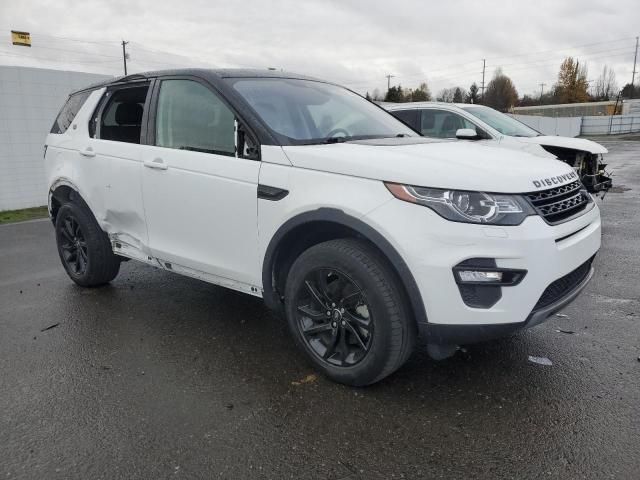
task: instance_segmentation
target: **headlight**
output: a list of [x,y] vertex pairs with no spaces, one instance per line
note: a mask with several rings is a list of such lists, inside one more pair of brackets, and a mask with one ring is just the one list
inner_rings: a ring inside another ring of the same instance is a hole
[[528,215],[535,215],[535,211],[524,198],[518,195],[495,194],[480,192],[451,190],[412,186],[385,182],[386,187],[397,199],[426,206],[430,208],[443,217],[449,220],[459,222],[498,225],[520,225]]

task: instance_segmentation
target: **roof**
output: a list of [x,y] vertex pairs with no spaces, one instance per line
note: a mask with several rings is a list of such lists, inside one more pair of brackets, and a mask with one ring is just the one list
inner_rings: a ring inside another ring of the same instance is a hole
[[160,70],[137,73],[125,76],[111,78],[107,80],[93,84],[78,90],[72,93],[100,88],[114,84],[163,76],[180,75],[190,75],[202,77],[213,77],[217,79],[230,78],[282,78],[326,82],[320,79],[295,73],[273,70],[237,68],[217,69],[189,68],[180,69]]
[[473,107],[479,107],[484,106],[479,104],[454,103],[448,102],[443,102],[425,101],[423,102],[408,102],[402,103],[384,102],[380,102],[380,105],[387,109],[405,108],[410,107],[410,108],[431,107],[435,106],[452,107],[462,108]]

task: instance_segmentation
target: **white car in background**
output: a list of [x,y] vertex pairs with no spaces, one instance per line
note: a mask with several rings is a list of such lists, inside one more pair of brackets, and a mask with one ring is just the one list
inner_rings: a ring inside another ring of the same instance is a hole
[[387,103],[382,106],[410,127],[427,137],[482,141],[506,148],[522,150],[541,156],[551,156],[563,161],[575,169],[583,183],[590,192],[597,192],[609,189],[612,183],[610,178],[604,174],[603,154],[608,153],[607,149],[598,143],[585,139],[544,135],[512,117],[486,106],[475,104],[460,104],[429,102],[415,102],[396,104]]

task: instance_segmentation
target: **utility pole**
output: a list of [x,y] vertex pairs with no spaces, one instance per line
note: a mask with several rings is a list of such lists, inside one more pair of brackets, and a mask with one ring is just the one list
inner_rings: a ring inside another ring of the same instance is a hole
[[126,46],[129,42],[123,40],[122,43],[123,60],[124,68],[124,74],[126,77],[127,73],[127,59],[128,55],[126,52]]
[[481,90],[482,90],[481,99],[482,103],[484,103],[484,99],[485,83],[485,73],[486,63],[486,59],[483,59],[482,79],[482,83]]
[[634,60],[634,64],[632,74],[631,89],[630,98],[633,98],[635,89],[634,85],[636,69],[638,50],[639,37],[636,37],[636,42]]
[[386,75],[386,77],[388,81],[388,91],[390,88],[390,82],[391,78],[394,78],[395,76],[391,74],[387,74],[389,75]]
[[544,87],[546,84],[547,83],[540,83],[541,89],[540,99],[542,99],[543,95],[543,91]]

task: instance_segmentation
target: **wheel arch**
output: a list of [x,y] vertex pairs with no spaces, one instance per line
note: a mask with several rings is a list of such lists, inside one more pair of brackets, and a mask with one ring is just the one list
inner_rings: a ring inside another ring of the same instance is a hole
[[303,213],[291,218],[278,229],[271,239],[265,253],[262,270],[263,298],[267,306],[279,312],[283,312],[282,294],[288,272],[296,258],[305,250],[312,246],[332,239],[353,237],[363,239],[373,246],[387,261],[389,266],[396,276],[411,308],[416,324],[427,323],[426,311],[416,281],[402,257],[386,238],[375,229],[363,221],[349,215],[338,209],[328,208],[321,208],[316,210]]
[[49,189],[48,202],[48,208],[50,217],[55,226],[57,212],[63,204],[71,201],[78,202],[87,208],[93,213],[93,211],[84,198],[77,186],[67,178],[60,178],[53,183]]

